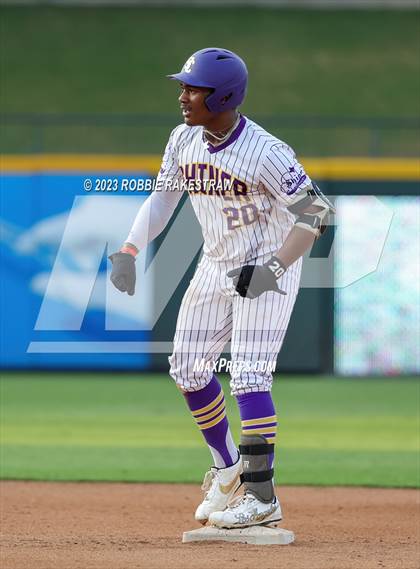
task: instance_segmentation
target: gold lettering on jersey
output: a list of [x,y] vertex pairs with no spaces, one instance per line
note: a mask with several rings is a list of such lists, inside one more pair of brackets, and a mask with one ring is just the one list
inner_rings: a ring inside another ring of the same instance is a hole
[[229,200],[235,197],[247,197],[248,187],[246,183],[233,175],[211,164],[198,162],[196,163],[191,163],[180,166],[184,179],[187,183],[187,188],[190,193],[194,194],[217,195]]

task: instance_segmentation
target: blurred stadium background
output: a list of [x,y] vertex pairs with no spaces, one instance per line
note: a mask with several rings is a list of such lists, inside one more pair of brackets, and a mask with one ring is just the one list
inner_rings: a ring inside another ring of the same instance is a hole
[[[180,122],[176,86],[164,77],[178,68],[195,49],[216,44],[237,51],[249,65],[250,85],[243,112],[294,147],[310,174],[337,205],[336,223],[305,259],[306,277],[278,364],[275,394],[282,426],[280,430],[279,482],[292,483],[415,486],[419,481],[419,319],[420,41],[419,13],[414,2],[364,2],[365,10],[350,2],[318,2],[326,9],[319,10],[259,6],[211,8],[172,5],[161,7],[48,6],[14,2],[0,7],[1,25],[1,240],[2,477],[27,479],[199,481],[208,456],[176,390],[167,376],[167,360],[179,304],[201,252],[197,226],[180,234],[171,272],[182,271],[180,284],[162,292],[162,283],[168,280],[167,270],[159,262],[130,305],[113,295],[107,284],[107,254],[122,242],[144,195],[84,191],[84,179],[133,177],[148,179],[156,174],[169,131]],[[311,259],[330,258],[330,281],[319,287]],[[164,245],[167,232],[148,249],[148,262]],[[239,422],[231,401],[235,427]]]

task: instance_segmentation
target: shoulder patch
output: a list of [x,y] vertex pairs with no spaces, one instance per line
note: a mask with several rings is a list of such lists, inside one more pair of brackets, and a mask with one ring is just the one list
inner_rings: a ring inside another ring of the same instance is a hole
[[296,166],[290,166],[287,172],[283,173],[281,177],[281,185],[282,189],[287,195],[291,195],[295,193],[304,183],[307,179],[307,176],[304,171],[300,164],[296,163]]

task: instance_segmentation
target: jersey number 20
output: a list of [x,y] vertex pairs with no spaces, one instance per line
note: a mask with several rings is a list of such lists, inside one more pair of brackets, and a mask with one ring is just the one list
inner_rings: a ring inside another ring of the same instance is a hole
[[244,225],[249,225],[253,223],[257,220],[258,216],[258,211],[257,207],[253,204],[248,204],[239,208],[229,207],[224,207],[223,212],[227,215],[228,227],[229,230],[234,230]]

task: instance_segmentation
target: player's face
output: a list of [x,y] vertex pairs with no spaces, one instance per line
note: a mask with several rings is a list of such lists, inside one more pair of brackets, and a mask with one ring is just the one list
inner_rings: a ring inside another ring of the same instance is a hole
[[196,87],[182,83],[180,85],[181,91],[178,101],[179,100],[185,124],[191,126],[206,125],[215,116],[207,108],[205,104],[205,98],[209,95],[210,91],[208,88]]

